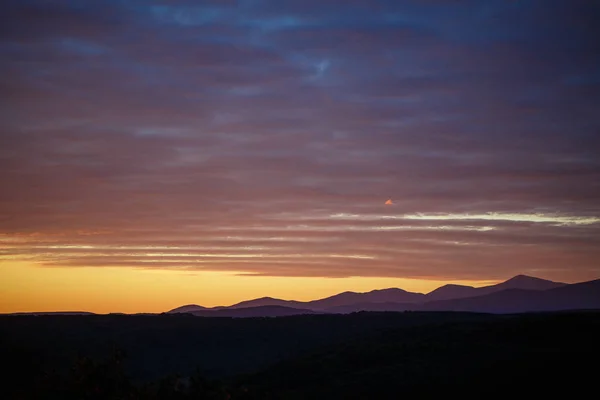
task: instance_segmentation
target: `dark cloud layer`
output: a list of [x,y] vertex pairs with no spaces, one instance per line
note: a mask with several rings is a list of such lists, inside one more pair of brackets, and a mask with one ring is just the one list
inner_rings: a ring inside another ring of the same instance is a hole
[[[600,275],[600,60],[599,3],[594,1],[331,1],[158,1],[124,0],[84,2],[70,1],[14,0],[2,2],[0,21],[0,260],[27,259],[46,265],[205,269],[288,276],[382,276],[494,279],[525,272],[557,279],[582,280]],[[388,197],[395,205],[383,206]]]

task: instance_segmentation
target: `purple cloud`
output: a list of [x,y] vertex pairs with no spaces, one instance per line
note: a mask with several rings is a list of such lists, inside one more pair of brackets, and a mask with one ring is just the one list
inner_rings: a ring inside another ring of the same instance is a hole
[[[5,2],[0,19],[0,184],[0,259],[29,259],[44,265],[231,270],[250,274],[296,276],[378,276],[494,279],[525,271],[559,280],[580,280],[598,277],[600,198],[598,54],[597,5],[584,1],[454,2],[426,1],[291,1],[223,2],[109,1],[87,4],[33,0]],[[505,217],[474,219],[453,216],[494,214]],[[439,215],[446,217],[410,219],[411,215]],[[390,197],[394,206],[383,206]]]

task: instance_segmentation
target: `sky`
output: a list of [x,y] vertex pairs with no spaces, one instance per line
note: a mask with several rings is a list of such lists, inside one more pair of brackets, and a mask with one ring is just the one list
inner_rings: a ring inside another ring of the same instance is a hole
[[385,0],[180,0],[4,0],[0,8],[0,312],[65,310],[158,312],[189,303],[215,306],[262,296],[307,300],[348,290],[365,291],[387,287],[426,292],[448,282],[481,285],[524,274],[570,283],[600,278],[600,3],[586,0]]

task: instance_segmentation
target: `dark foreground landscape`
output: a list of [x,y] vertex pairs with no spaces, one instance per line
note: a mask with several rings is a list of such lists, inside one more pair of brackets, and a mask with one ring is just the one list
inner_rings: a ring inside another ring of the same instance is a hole
[[204,318],[184,314],[142,315],[78,315],[0,316],[0,356],[5,367],[0,397],[4,399],[344,399],[419,398],[437,395],[459,395],[463,398],[495,398],[500,395],[567,396],[574,399],[595,388],[600,356],[600,312],[596,311],[563,312],[501,315],[451,312],[356,313],[345,315],[306,315],[272,318]]

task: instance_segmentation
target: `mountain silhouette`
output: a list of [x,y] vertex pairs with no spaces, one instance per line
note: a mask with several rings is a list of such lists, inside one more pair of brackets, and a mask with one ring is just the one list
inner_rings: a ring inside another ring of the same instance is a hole
[[168,311],[168,313],[189,313],[197,311],[205,310],[208,308],[193,304],[189,304],[191,305],[186,305],[178,307],[172,310]]
[[471,286],[451,284],[447,284],[434,290],[426,295],[427,299],[431,301],[452,299],[459,298],[476,296],[477,288]]
[[419,293],[413,293],[397,288],[388,288],[390,289],[375,290],[365,293],[349,292],[345,292],[322,299],[306,302],[290,300],[285,300],[269,297],[264,297],[240,302],[227,307],[220,307],[208,308],[196,305],[188,305],[179,307],[167,312],[170,313],[192,313],[196,315],[213,312],[219,310],[243,309],[270,306],[275,306],[302,310],[323,311],[328,311],[332,308],[350,306],[347,312],[352,312],[352,305],[357,304],[370,304],[370,306],[364,306],[368,309],[376,309],[379,307],[372,305],[378,303],[416,303],[424,299],[426,295]]
[[318,300],[311,301],[306,303],[307,307],[314,310],[323,310],[355,304],[366,303],[416,303],[425,299],[425,295],[420,293],[415,293],[396,288],[388,288],[390,289],[374,290],[366,293],[344,292],[333,296]]
[[507,289],[543,290],[555,288],[566,285],[565,283],[551,281],[525,275],[518,275],[498,284],[476,288],[470,286],[449,284],[434,290],[426,295],[427,301],[444,300],[472,297],[485,295],[501,291]]
[[225,308],[232,309],[247,308],[251,307],[270,306],[280,306],[285,307],[300,308],[306,305],[306,303],[298,301],[277,299],[270,297],[264,297],[256,299],[241,302]]
[[349,313],[363,311],[465,311],[495,313],[510,313],[578,309],[600,309],[598,281],[569,284],[542,279],[525,275],[518,275],[498,284],[478,288],[469,286],[449,284],[434,290],[427,294],[410,292],[397,288],[375,290],[365,293],[345,292],[325,298],[306,302],[265,297],[240,302],[230,306],[207,308],[196,305],[186,305],[172,310],[167,313],[190,313],[197,316],[228,316],[235,317],[292,315],[312,313]]
[[546,290],[509,288],[482,296],[427,302],[420,309],[427,311],[462,311],[496,313],[513,313],[594,309],[600,309],[600,279],[592,281],[561,286]]
[[409,302],[417,302],[423,299],[424,295],[420,293],[414,293],[396,288],[388,288],[390,289],[375,290],[365,293],[349,292],[345,292],[322,299],[305,302],[289,300],[285,300],[269,297],[265,297],[241,302],[228,307],[229,309],[233,308],[237,309],[242,308],[261,306],[280,306],[296,308],[304,308],[312,310],[326,310],[333,307],[340,307],[358,303]]
[[551,281],[525,275],[518,275],[504,282],[494,285],[479,288],[475,288],[479,291],[477,292],[486,294],[495,292],[500,290],[509,289],[543,290],[551,289],[567,285],[564,283]]
[[[286,300],[269,297],[265,297],[244,301],[228,306],[220,306],[210,308],[195,304],[184,305],[165,312],[165,314],[177,314],[186,313],[196,316],[219,317],[271,317],[308,314],[345,314],[364,311],[386,312],[423,311],[450,311],[492,313],[513,313],[600,309],[600,279],[584,282],[569,284],[542,279],[525,275],[518,275],[498,284],[482,287],[449,284],[442,286],[426,294],[410,292],[397,288],[381,289],[363,293],[347,291],[326,298],[309,301]],[[56,312],[17,312],[9,315],[95,315],[94,313],[79,311],[60,311]],[[140,313],[134,315],[152,315],[152,313]]]

